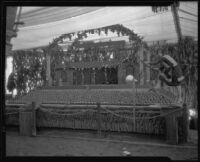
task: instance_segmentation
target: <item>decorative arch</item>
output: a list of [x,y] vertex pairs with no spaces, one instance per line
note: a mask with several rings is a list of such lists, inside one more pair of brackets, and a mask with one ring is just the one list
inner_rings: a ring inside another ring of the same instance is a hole
[[100,28],[87,30],[83,31],[75,32],[66,34],[62,34],[62,35],[55,39],[49,44],[48,48],[49,50],[54,47],[59,43],[63,42],[63,39],[67,39],[71,40],[73,35],[75,35],[76,33],[77,37],[73,42],[69,48],[69,50],[73,50],[73,46],[76,46],[77,42],[85,38],[87,38],[87,34],[92,34],[96,33],[100,35],[101,32],[103,32],[107,35],[109,30],[114,33],[114,32],[118,32],[117,33],[119,37],[121,33],[122,36],[129,36],[129,41],[134,42],[135,45],[139,45],[137,44],[142,43],[142,40],[143,38],[139,36],[131,30],[127,28],[120,24],[115,24],[117,25],[113,25]]

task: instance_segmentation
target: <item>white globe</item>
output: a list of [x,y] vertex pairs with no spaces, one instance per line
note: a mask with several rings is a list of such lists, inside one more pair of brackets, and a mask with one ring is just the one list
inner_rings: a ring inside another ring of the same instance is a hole
[[126,82],[128,83],[133,82],[134,77],[132,76],[134,75],[130,75],[126,76]]

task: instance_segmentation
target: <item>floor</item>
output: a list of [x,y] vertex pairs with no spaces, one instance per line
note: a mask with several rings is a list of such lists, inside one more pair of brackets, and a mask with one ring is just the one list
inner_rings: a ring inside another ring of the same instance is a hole
[[6,134],[6,156],[62,156],[66,157],[71,156],[125,156],[125,153],[129,154],[134,157],[138,156],[143,157],[149,156],[154,157],[167,157],[173,160],[197,159],[198,155],[197,142],[197,131],[190,131],[190,138],[188,143],[183,145],[169,145],[161,138],[151,136],[143,135],[139,135],[112,133],[102,133],[100,137],[96,132],[84,131],[78,131],[58,129],[40,129],[37,133],[37,137],[20,136],[18,130],[14,129],[7,129]]

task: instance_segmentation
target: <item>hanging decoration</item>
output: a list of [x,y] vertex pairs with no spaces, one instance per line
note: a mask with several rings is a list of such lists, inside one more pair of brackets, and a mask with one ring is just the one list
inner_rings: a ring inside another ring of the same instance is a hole
[[153,12],[156,13],[165,12],[169,10],[168,7],[169,6],[153,6],[152,9]]
[[152,12],[156,13],[169,11],[169,9],[170,5],[174,5],[177,9],[180,5],[180,2],[179,1],[175,1],[175,2],[170,3],[165,6],[152,6]]

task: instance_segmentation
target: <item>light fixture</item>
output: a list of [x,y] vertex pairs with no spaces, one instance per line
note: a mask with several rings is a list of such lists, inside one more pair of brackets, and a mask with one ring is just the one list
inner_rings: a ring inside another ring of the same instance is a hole
[[189,109],[189,116],[193,117],[197,115],[196,110],[194,109]]

